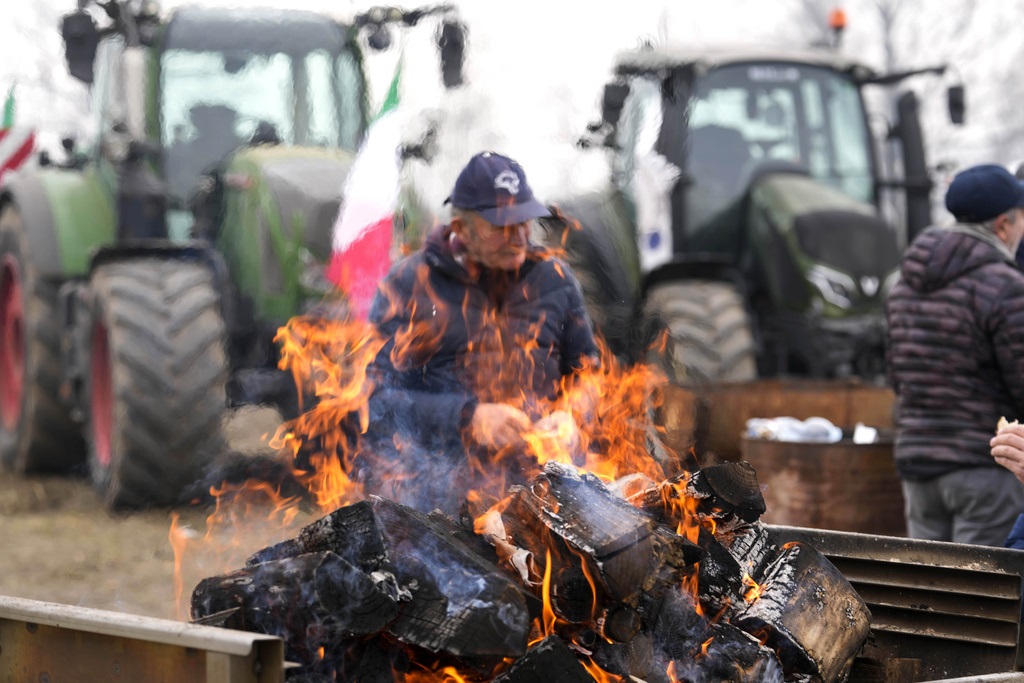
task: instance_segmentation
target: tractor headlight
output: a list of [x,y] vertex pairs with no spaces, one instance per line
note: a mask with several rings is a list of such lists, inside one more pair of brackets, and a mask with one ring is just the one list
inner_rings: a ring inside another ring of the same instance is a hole
[[900,269],[897,268],[890,273],[884,280],[882,288],[882,298],[887,299],[892,289],[900,277],[901,273]]
[[299,251],[299,260],[301,264],[299,275],[299,284],[306,295],[322,296],[333,290],[334,286],[326,277],[324,264],[319,261],[303,246]]
[[826,301],[842,308],[848,308],[852,306],[854,293],[856,292],[856,284],[852,278],[845,274],[818,264],[812,267],[808,274],[808,280],[816,286]]

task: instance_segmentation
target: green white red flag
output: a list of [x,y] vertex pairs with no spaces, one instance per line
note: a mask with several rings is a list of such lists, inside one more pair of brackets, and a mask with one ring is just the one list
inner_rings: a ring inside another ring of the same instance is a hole
[[401,130],[398,112],[401,67],[399,63],[380,111],[371,122],[346,181],[341,207],[333,232],[331,260],[326,271],[327,278],[347,295],[351,313],[365,320],[378,284],[390,268],[393,236],[393,218],[398,205],[401,167],[400,149]]
[[11,172],[19,168],[30,159],[35,147],[35,135],[33,130],[15,127],[15,114],[16,110],[15,95],[15,86],[11,85],[4,103],[2,119],[0,119],[0,185],[4,182],[5,177]]

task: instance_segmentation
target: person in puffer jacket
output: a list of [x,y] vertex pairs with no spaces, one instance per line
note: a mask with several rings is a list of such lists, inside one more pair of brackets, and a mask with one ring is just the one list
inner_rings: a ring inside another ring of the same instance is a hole
[[[422,249],[396,264],[385,278],[371,307],[369,319],[387,341],[368,371],[377,388],[371,398],[367,437],[374,459],[361,473],[367,489],[420,509],[454,511],[474,484],[474,473],[485,479],[500,467],[493,458],[524,450],[523,435],[547,414],[566,382],[587,365],[598,363],[598,350],[578,280],[567,264],[545,249],[530,242],[531,223],[550,211],[535,200],[520,164],[505,156],[487,151],[474,156],[460,173],[448,202],[452,207],[451,223],[432,230]],[[467,453],[486,453],[471,464]]]
[[962,171],[951,182],[944,201],[957,222],[948,228],[932,227],[921,233],[909,246],[901,264],[901,276],[886,301],[888,374],[897,398],[895,463],[902,482],[908,535],[913,538],[1001,546],[1024,506],[1024,489],[1012,473],[993,460],[989,443],[1000,418],[1024,418],[1024,275],[1014,261],[1024,230],[1024,185],[1000,165],[980,165]]

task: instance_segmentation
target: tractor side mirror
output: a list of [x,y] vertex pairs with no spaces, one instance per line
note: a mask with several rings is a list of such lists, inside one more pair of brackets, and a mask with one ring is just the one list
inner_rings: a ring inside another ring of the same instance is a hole
[[953,85],[948,88],[947,93],[947,100],[950,119],[953,124],[962,125],[965,120],[965,89],[963,85]]
[[629,84],[610,83],[605,85],[602,100],[602,120],[614,128],[617,124],[624,106],[625,100],[629,93]]
[[459,86],[464,82],[463,71],[466,41],[466,28],[459,22],[450,20],[443,22],[437,38],[437,44],[440,51],[442,79],[445,88],[449,89]]
[[99,40],[99,32],[93,17],[87,12],[81,9],[63,16],[61,24],[61,34],[65,44],[65,57],[67,62],[69,74],[73,77],[87,84],[92,85],[94,78],[94,62]]

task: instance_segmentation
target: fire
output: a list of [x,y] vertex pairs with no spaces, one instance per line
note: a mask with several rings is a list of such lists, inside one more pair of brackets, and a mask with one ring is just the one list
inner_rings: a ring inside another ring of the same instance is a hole
[[764,590],[764,587],[755,582],[753,578],[748,573],[744,572],[742,579],[742,584],[748,588],[744,593],[744,598],[747,603],[751,603],[760,598]]
[[[383,461],[363,445],[370,420],[369,400],[377,388],[370,364],[387,343],[372,326],[359,320],[301,316],[291,319],[275,336],[281,352],[279,367],[292,375],[306,411],[280,427],[269,442],[288,458],[294,476],[309,492],[309,500],[285,496],[267,484],[255,482],[210,491],[217,501],[202,538],[174,520],[169,537],[175,551],[177,596],[181,605],[184,582],[182,561],[186,554],[214,557],[218,568],[200,567],[195,570],[207,575],[241,564],[238,558],[287,537],[310,519],[366,497],[365,483],[354,473],[367,464],[390,486],[413,487],[417,482],[402,459]],[[667,461],[655,460],[647,445],[664,431],[652,421],[661,404],[664,376],[650,366],[624,366],[600,340],[601,361],[589,364],[539,401],[522,389],[530,384],[538,358],[543,359],[536,340],[544,321],[522,338],[507,338],[506,326],[498,313],[480,323],[480,331],[464,367],[480,402],[503,402],[522,409],[534,420],[519,445],[485,458],[468,451],[465,469],[472,486],[463,491],[473,510],[500,511],[512,472],[517,481],[526,481],[550,461],[572,464],[610,483],[626,475],[640,475],[655,483],[677,474],[679,459],[666,449]],[[437,314],[398,330],[389,357],[398,369],[421,368],[445,333],[444,301],[431,288],[424,271],[419,280]],[[524,582],[532,587],[539,578],[534,557],[519,558],[501,530],[493,528],[494,515],[481,514],[474,521],[476,531],[492,540],[503,562],[524,575]],[[544,610],[535,627],[536,640],[555,633],[561,623],[551,594],[553,574],[572,559],[548,550],[540,587]],[[696,541],[701,523],[685,490],[685,474],[673,490],[662,491],[683,536]],[[416,665],[416,671],[396,675],[396,680],[430,683],[465,682],[464,675],[451,666],[438,671]],[[590,619],[598,620],[598,583],[583,557],[574,557],[593,592]],[[596,681],[619,681],[590,660],[584,664]],[[407,446],[395,437],[395,445],[401,453]],[[405,305],[385,296],[385,305]],[[468,316],[465,304],[455,315]],[[484,501],[499,501],[492,508]]]

